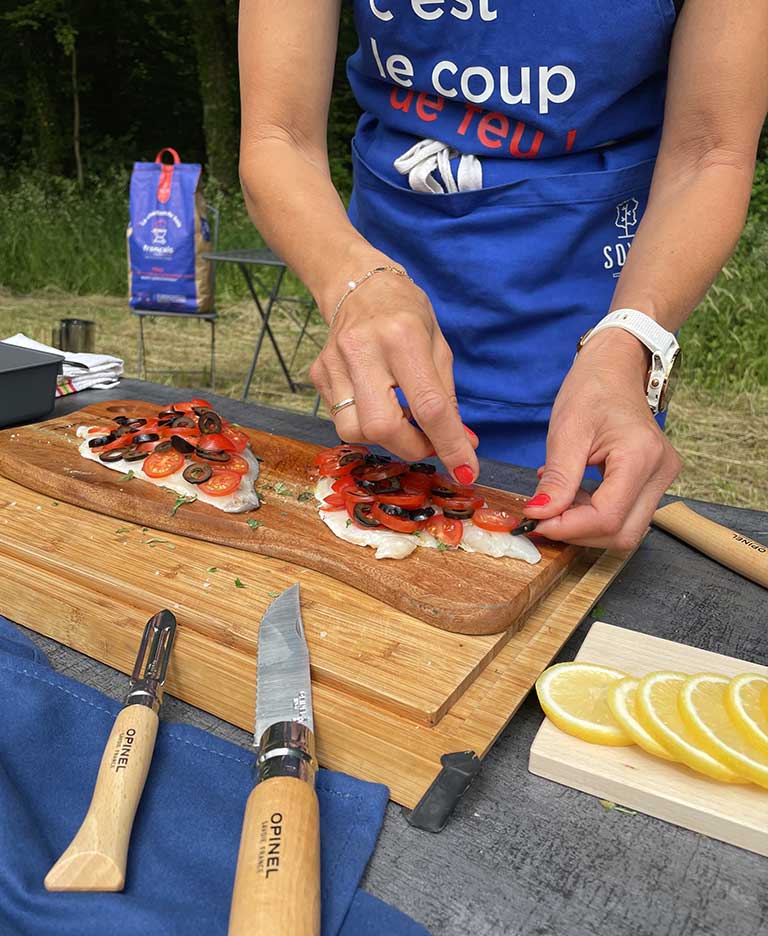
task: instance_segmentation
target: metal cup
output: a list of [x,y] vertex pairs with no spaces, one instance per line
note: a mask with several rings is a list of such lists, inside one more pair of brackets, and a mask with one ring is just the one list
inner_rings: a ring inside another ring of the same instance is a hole
[[52,345],[65,352],[76,353],[94,353],[95,321],[76,319],[61,319],[59,326],[54,328],[52,332]]

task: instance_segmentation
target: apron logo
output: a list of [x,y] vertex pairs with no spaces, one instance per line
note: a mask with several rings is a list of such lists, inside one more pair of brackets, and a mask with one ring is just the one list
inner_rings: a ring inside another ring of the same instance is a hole
[[626,261],[629,249],[636,232],[635,230],[639,222],[638,215],[639,201],[633,196],[616,205],[615,212],[614,225],[621,233],[617,234],[616,243],[604,245],[602,250],[604,258],[603,268],[607,270],[617,270],[611,274],[614,278],[618,278]]

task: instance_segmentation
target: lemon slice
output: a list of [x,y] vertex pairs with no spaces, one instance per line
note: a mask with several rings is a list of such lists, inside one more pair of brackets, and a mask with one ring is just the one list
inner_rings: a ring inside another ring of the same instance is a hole
[[639,681],[631,676],[610,685],[607,691],[607,703],[616,721],[627,735],[641,748],[654,756],[668,760],[674,760],[673,756],[642,726],[637,716],[635,698],[636,689]]
[[746,740],[732,720],[725,706],[725,696],[730,680],[723,676],[712,674],[700,674],[686,680],[679,693],[679,710],[683,720],[701,747],[736,773],[768,789],[768,752],[762,753]]
[[592,743],[615,746],[631,745],[634,741],[621,728],[612,715],[606,700],[607,689],[614,683],[624,678],[626,673],[596,664],[573,662],[557,664],[547,669],[537,680],[536,689],[540,704],[549,718],[560,730]]
[[675,758],[694,770],[717,780],[734,783],[745,782],[737,774],[703,750],[683,720],[678,709],[678,699],[679,691],[688,678],[686,674],[664,671],[649,673],[639,682],[636,692],[636,705],[638,718],[645,729],[660,744],[671,752]]
[[764,754],[768,754],[768,678],[748,672],[731,680],[725,691],[725,706],[731,718],[745,739]]

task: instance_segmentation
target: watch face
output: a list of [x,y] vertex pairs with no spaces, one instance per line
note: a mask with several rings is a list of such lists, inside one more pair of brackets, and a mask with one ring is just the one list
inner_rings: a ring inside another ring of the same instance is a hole
[[663,412],[666,410],[672,397],[679,378],[681,361],[681,350],[678,348],[672,360],[669,373],[660,393],[658,411]]

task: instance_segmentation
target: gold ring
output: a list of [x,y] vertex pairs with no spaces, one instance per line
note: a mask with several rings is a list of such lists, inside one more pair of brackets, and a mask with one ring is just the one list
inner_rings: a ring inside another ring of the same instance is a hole
[[331,407],[330,412],[330,416],[333,418],[340,412],[347,407],[355,405],[355,398],[347,398],[337,403]]

